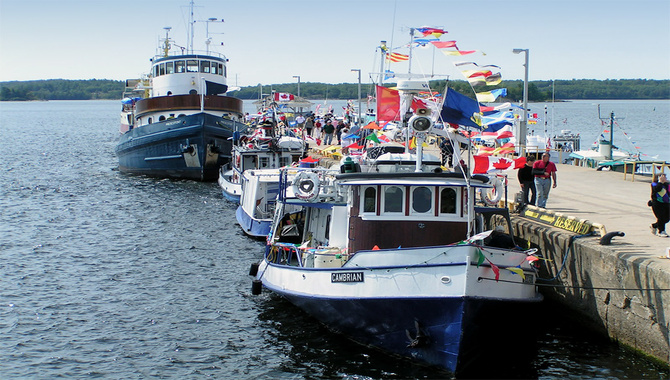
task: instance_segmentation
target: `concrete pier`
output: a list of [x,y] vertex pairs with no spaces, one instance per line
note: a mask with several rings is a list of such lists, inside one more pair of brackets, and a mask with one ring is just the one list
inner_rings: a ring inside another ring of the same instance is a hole
[[[635,181],[625,180],[623,173],[611,172],[558,164],[557,187],[551,190],[547,204],[547,210],[602,224],[607,232],[622,231],[626,236],[613,238],[610,245],[600,245],[600,236],[585,237],[532,219],[512,214],[514,233],[517,238],[538,247],[546,258],[547,278],[557,277],[541,290],[548,297],[575,311],[580,321],[623,344],[666,363],[670,363],[670,259],[664,258],[670,248],[670,239],[651,235],[650,224],[656,221],[647,202],[650,198],[650,177],[636,176]],[[510,173],[508,188],[508,199],[512,200],[520,188],[515,171]]]

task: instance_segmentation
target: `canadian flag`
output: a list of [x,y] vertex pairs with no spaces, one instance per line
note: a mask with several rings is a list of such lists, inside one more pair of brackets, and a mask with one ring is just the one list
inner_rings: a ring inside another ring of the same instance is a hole
[[277,101],[289,101],[294,99],[294,95],[289,93],[275,93],[274,96],[274,100]]

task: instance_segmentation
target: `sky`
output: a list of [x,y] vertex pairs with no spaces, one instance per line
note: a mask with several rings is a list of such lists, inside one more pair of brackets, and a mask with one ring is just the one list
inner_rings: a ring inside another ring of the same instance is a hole
[[[666,0],[387,0],[196,0],[194,48],[204,50],[206,19],[213,17],[225,21],[208,23],[212,45],[229,59],[228,82],[230,86],[250,86],[297,82],[299,76],[301,82],[356,83],[359,75],[350,69],[361,69],[362,83],[371,83],[370,77],[380,69],[378,47],[383,39],[395,51],[406,54],[410,29],[423,26],[439,27],[449,31],[440,40],[455,40],[461,50],[478,50],[473,54],[462,57],[448,57],[433,48],[415,50],[411,68],[414,74],[437,74],[460,80],[464,79],[453,62],[467,60],[483,65],[500,65],[503,79],[514,80],[524,79],[524,54],[512,54],[514,48],[529,50],[529,80],[576,79],[670,79],[670,1]],[[170,35],[177,45],[187,46],[188,0],[0,0],[0,81],[52,79],[107,79],[120,80],[138,78],[150,70],[150,62],[168,25],[172,29]],[[391,71],[407,74],[407,62],[391,64]]]

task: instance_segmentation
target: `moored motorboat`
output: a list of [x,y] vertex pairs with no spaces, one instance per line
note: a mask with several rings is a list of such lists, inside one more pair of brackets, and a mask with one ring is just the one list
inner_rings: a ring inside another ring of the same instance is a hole
[[491,213],[506,213],[505,209],[474,207],[476,188],[491,188],[488,177],[441,169],[439,160],[428,159],[420,149],[432,122],[425,115],[407,120],[418,140],[416,153],[383,153],[357,165],[353,160],[345,160],[339,170],[316,168],[302,170],[290,178],[286,169],[282,169],[275,212],[263,260],[252,267],[254,293],[259,293],[263,287],[289,300],[334,331],[344,334],[358,342],[427,364],[443,367],[458,374],[484,374],[496,368],[481,365],[483,359],[494,366],[504,362],[511,367],[522,362],[527,353],[510,351],[499,336],[513,333],[517,342],[528,340],[526,347],[532,351],[534,337],[516,332],[523,331],[529,312],[542,298],[535,285],[536,273],[534,252],[516,249],[513,238],[498,231],[487,231]]
[[[119,161],[119,170],[124,173],[139,174],[155,177],[180,178],[207,181],[216,180],[220,166],[229,161],[232,147],[231,138],[234,132],[245,127],[241,122],[242,114],[242,100],[224,95],[227,90],[226,69],[227,57],[209,50],[202,52],[193,50],[192,40],[186,53],[180,48],[176,49],[169,36],[170,28],[166,28],[166,33],[160,54],[152,59],[151,71],[146,81],[136,81],[135,86],[141,96],[123,99],[121,135],[116,150]],[[190,19],[190,29],[194,27],[194,20]]]
[[[252,170],[245,170],[241,175],[241,186],[243,190],[240,200],[240,204],[236,211],[236,217],[238,222],[244,233],[252,237],[261,238],[266,238],[270,230],[275,210],[276,200],[279,190],[280,169],[268,169]],[[285,211],[290,213],[299,210],[299,206],[288,206]],[[290,176],[294,175],[296,169],[287,169]]]
[[246,170],[255,169],[274,169],[293,164],[298,162],[304,153],[305,149],[305,144],[303,139],[295,137],[278,135],[275,131],[276,123],[269,121],[260,125],[243,135],[233,137],[233,145],[230,162],[219,169],[218,182],[224,197],[229,200],[238,203],[242,194],[242,175]]

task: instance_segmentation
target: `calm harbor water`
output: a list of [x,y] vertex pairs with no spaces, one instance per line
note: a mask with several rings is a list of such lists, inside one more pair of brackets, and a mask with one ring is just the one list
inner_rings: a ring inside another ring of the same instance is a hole
[[[249,265],[260,258],[264,243],[246,238],[235,223],[234,206],[224,200],[216,184],[129,177],[118,173],[114,148],[118,136],[118,101],[0,102],[0,134],[4,141],[0,178],[0,379],[104,378],[193,378],[270,379],[333,378],[362,379],[449,378],[450,374],[415,365],[360,346],[334,334],[286,302],[266,292],[259,296],[250,296],[251,279],[247,276]],[[586,331],[548,304],[538,315],[528,316],[529,328],[539,330],[539,350],[531,368],[524,374],[509,374],[501,367],[501,376],[551,378],[669,378],[669,370]],[[667,152],[670,109],[667,102],[638,102],[646,111],[663,113],[658,122],[634,126],[646,134],[663,134],[665,141],[650,140],[650,151]],[[568,121],[591,118],[574,108]],[[513,347],[513,335],[520,332],[496,332]],[[582,108],[592,111],[589,103]]]

